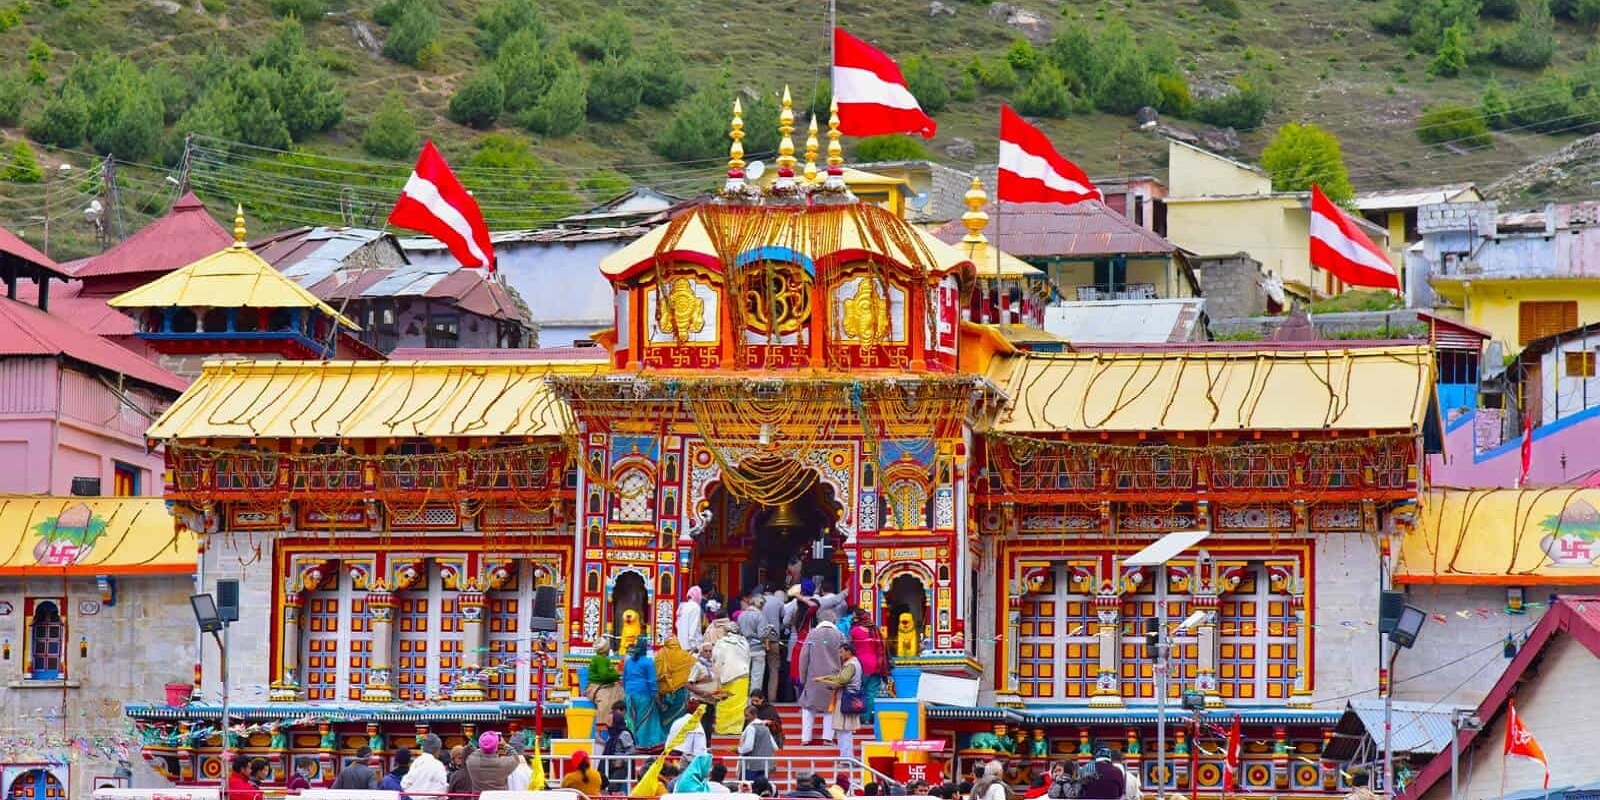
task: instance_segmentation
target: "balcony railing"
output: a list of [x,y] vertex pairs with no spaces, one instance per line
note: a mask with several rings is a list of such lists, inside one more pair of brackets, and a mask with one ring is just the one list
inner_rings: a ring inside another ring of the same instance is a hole
[[1104,285],[1086,285],[1076,287],[1076,299],[1083,302],[1113,300],[1135,300],[1158,299],[1155,283],[1128,283],[1115,287]]

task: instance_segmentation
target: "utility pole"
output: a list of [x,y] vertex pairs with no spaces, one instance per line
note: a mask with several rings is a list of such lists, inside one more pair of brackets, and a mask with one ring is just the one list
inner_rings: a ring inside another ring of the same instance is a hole
[[106,200],[105,215],[114,221],[114,234],[119,242],[126,236],[121,210],[120,197],[117,182],[116,162],[113,154],[108,154],[102,162],[102,182]]

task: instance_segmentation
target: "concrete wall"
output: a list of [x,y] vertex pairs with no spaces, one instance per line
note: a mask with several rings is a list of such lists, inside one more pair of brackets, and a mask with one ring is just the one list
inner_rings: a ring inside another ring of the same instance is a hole
[[1354,533],[1319,533],[1314,563],[1313,603],[1315,610],[1313,692],[1317,703],[1326,698],[1344,697],[1369,690],[1376,697],[1379,658],[1376,628],[1367,626],[1360,621],[1376,618],[1381,587],[1378,549],[1373,537]]
[[1494,340],[1501,342],[1507,355],[1519,353],[1523,345],[1519,338],[1519,306],[1521,302],[1540,301],[1575,301],[1577,305],[1577,322],[1578,326],[1600,321],[1600,282],[1592,279],[1540,279],[1536,280],[1474,281],[1465,287],[1464,296],[1458,293],[1453,299],[1450,291],[1461,288],[1460,284],[1438,284],[1439,293],[1464,310],[1460,318],[1491,333]]
[[[164,685],[169,681],[192,682],[196,636],[194,620],[187,598],[194,586],[189,576],[118,576],[115,605],[103,606],[92,578],[0,578],[0,599],[11,605],[12,611],[0,617],[0,638],[11,643],[11,658],[0,663],[0,728],[6,736],[43,735],[55,740],[84,736],[111,744],[129,741],[122,712],[124,702],[164,702]],[[28,598],[65,598],[67,681],[24,682],[23,642],[27,634],[23,602]],[[68,797],[87,797],[92,778],[111,775],[118,763],[101,755],[91,758],[75,751],[71,755]],[[135,743],[128,754],[135,787],[161,787],[169,784],[146,767]],[[6,762],[44,761],[64,756],[63,749],[47,747],[31,752],[6,752]],[[80,638],[88,640],[88,658],[79,657]]]
[[1169,143],[1168,163],[1169,175],[1168,198],[1250,194],[1265,195],[1271,193],[1271,178],[1224,157],[1173,141]]
[[[268,699],[266,683],[270,680],[270,630],[272,625],[273,595],[272,559],[274,555],[273,536],[267,532],[252,536],[244,534],[216,535],[205,538],[203,591],[214,592],[217,579],[235,578],[240,580],[240,620],[233,625],[229,642],[231,696],[239,703],[264,704]],[[214,642],[207,640],[202,654],[204,698],[209,702],[220,702],[220,676],[218,651]]]
[[1263,274],[1260,263],[1243,252],[1229,256],[1208,256],[1191,259],[1201,287],[1201,295],[1205,298],[1207,314],[1214,319],[1258,316],[1265,313],[1267,298],[1261,284]]
[[1270,270],[1293,288],[1297,285],[1321,292],[1323,288],[1322,274],[1309,266],[1309,219],[1296,196],[1273,195],[1256,197],[1220,197],[1197,201],[1168,200],[1168,239],[1186,250],[1201,254],[1244,252],[1261,263],[1263,272]]
[[[1157,298],[1176,298],[1193,296],[1193,292],[1187,280],[1179,276],[1177,265],[1167,258],[1129,258],[1126,267],[1126,284],[1152,284]],[[1092,261],[1073,260],[1050,263],[1048,270],[1050,277],[1068,301],[1077,301],[1077,287],[1095,285],[1095,267]]]
[[142,389],[123,393],[150,417],[130,407],[93,375],[73,369],[62,370],[54,358],[14,358],[0,361],[0,454],[7,468],[0,471],[0,493],[69,495],[73,477],[99,477],[103,494],[112,495],[115,468],[118,461],[140,470],[140,493],[146,496],[160,494],[161,454],[147,452],[142,432],[167,403]]
[[[1594,756],[1593,733],[1600,725],[1600,705],[1586,700],[1600,689],[1600,660],[1572,638],[1558,634],[1545,654],[1534,678],[1517,689],[1516,709],[1525,726],[1535,736],[1549,761],[1550,787],[1581,786],[1600,781],[1600,760]],[[1503,712],[1477,737],[1475,745],[1463,758],[1459,800],[1484,800],[1512,794],[1539,791],[1545,779],[1545,767],[1532,759],[1501,757],[1507,717]],[[1425,795],[1426,800],[1448,800],[1450,793],[1448,774]]]
[[[1432,483],[1441,486],[1466,487],[1515,487],[1521,470],[1520,437],[1514,436],[1496,446],[1484,449],[1479,439],[1498,432],[1498,425],[1479,426],[1474,423],[1488,412],[1499,413],[1491,409],[1459,417],[1447,426],[1444,455],[1428,455]],[[1534,429],[1528,482],[1530,486],[1555,486],[1573,483],[1600,469],[1600,450],[1594,446],[1600,439],[1600,406]]]

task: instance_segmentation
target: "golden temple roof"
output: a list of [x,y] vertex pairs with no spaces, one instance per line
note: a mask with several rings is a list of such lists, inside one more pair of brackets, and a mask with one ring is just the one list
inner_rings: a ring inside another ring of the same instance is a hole
[[151,282],[109,300],[108,305],[118,308],[247,308],[270,309],[306,308],[318,310],[347,328],[360,330],[357,324],[284,275],[246,246],[244,240],[245,233],[242,213],[236,218],[235,243],[229,247],[207,256]]
[[603,361],[396,361],[382,362],[240,361],[209,361],[196,381],[146,433],[152,439],[280,437],[331,438],[558,436],[566,432],[571,419],[566,405],[549,391],[546,375],[603,375],[609,367]]
[[1417,430],[1423,425],[1432,399],[1432,360],[1427,346],[1400,345],[1356,348],[1304,346],[1287,347],[1252,343],[1248,346],[1223,345],[1122,347],[1114,351],[996,355],[986,375],[1012,398],[1011,406],[998,419],[993,429],[1006,434],[1106,431]]
[[1600,488],[1553,487],[1516,489],[1432,489],[1423,494],[1414,527],[1404,533],[1394,580],[1401,583],[1526,585],[1533,584],[1600,584],[1600,511]]
[[0,575],[36,577],[70,575],[188,574],[197,568],[197,544],[194,534],[178,530],[161,497],[129,497],[107,498],[33,496],[0,496],[0,553],[6,554],[0,562]]
[[968,191],[964,194],[964,202],[968,209],[961,217],[961,222],[968,232],[956,246],[963,250],[974,264],[977,277],[981,279],[1015,279],[1045,276],[1044,271],[992,246],[983,232],[990,219],[984,209],[988,199],[980,179],[974,175]]

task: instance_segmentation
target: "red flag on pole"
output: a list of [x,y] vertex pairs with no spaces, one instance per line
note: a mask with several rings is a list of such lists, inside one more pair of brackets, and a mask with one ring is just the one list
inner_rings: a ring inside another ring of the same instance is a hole
[[1548,761],[1542,749],[1536,739],[1524,725],[1515,710],[1514,703],[1508,703],[1508,717],[1504,752],[1505,756],[1517,756],[1538,761],[1544,766],[1545,772],[1543,787],[1548,790],[1550,777]]
[[1227,741],[1224,770],[1224,792],[1228,795],[1236,792],[1239,784],[1240,762],[1242,745],[1241,730],[1241,718],[1236,713]]
[[839,107],[840,131],[849,136],[871,136],[900,133],[918,134],[926,138],[934,138],[938,124],[924,113],[894,60],[887,55],[838,27],[834,31],[834,60],[831,73],[833,96]]
[[1057,152],[1046,135],[1029,124],[1007,105],[1003,104],[1001,111],[1000,141],[996,199],[1002,202],[1073,204],[1088,199],[1102,199],[1102,195],[1080,168]]
[[1532,447],[1532,425],[1533,413],[1524,407],[1523,414],[1523,429],[1520,450],[1520,473],[1517,486],[1522,487],[1526,485],[1531,467]]
[[1310,215],[1310,264],[1332,274],[1346,284],[1400,290],[1399,279],[1387,253],[1370,239],[1357,223],[1323,194],[1319,187],[1313,185]]
[[388,219],[389,224],[427,234],[441,240],[464,267],[484,267],[492,274],[496,268],[488,229],[478,205],[470,193],[462,186],[432,142],[428,141],[423,147],[417,163]]

